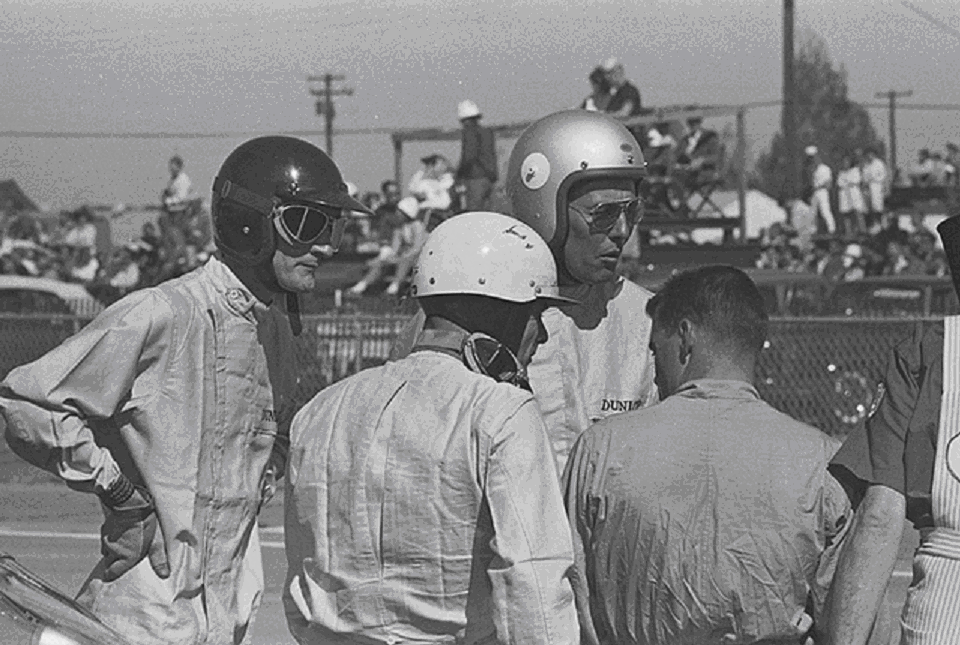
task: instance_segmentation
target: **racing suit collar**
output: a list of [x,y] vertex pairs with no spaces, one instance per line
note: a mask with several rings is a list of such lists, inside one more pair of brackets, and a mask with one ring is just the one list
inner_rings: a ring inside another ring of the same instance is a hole
[[701,378],[689,381],[680,386],[673,394],[691,398],[760,399],[758,391],[751,383],[737,380]]
[[464,330],[440,329],[423,329],[419,335],[411,351],[414,352],[419,351],[432,350],[462,359],[462,347],[464,340],[470,335]]
[[221,293],[229,308],[242,316],[247,316],[251,311],[256,309],[255,313],[262,313],[270,306],[259,302],[242,282],[225,263],[215,256],[211,256],[204,268],[210,276],[217,291]]

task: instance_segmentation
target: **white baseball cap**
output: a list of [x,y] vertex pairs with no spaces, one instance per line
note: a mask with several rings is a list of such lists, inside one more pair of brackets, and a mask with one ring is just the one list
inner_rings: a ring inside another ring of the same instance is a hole
[[812,156],[817,154],[819,149],[815,146],[811,145],[812,146],[807,146],[805,149],[805,154],[809,156]]

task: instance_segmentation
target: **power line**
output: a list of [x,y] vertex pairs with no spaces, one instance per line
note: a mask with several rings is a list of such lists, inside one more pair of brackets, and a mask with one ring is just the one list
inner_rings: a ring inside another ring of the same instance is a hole
[[[273,134],[303,137],[314,137],[325,135],[325,130],[256,130],[208,132],[101,132],[14,130],[0,131],[0,138],[129,139],[192,139],[245,138]],[[347,128],[331,130],[334,136],[349,135],[360,135],[391,134],[398,131],[435,129],[437,126],[396,125],[387,126]],[[909,104],[897,103],[897,111],[960,111],[960,104]],[[783,100],[770,100],[728,105],[712,105],[711,108],[734,110],[743,108],[747,110],[779,107],[783,105]],[[862,103],[854,101],[847,102],[868,109],[889,109],[889,103]],[[796,100],[797,105],[809,105],[816,102]]]

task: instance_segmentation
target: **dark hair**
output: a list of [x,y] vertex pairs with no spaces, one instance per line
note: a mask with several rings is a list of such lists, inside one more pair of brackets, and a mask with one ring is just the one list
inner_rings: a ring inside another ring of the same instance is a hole
[[395,186],[399,191],[399,185],[395,180],[389,179],[382,182],[380,187],[381,189],[381,193],[384,194],[386,193],[389,186]]
[[182,158],[178,155],[175,155],[171,157],[169,161],[174,164],[181,168],[184,166],[184,162]]
[[603,91],[609,91],[611,87],[606,73],[600,66],[591,71],[588,78],[591,83],[597,85]]
[[671,278],[659,292],[648,301],[646,311],[655,323],[669,329],[678,326],[681,320],[686,319],[706,330],[720,343],[729,343],[732,348],[742,351],[759,352],[765,343],[768,317],[762,296],[751,278],[740,269],[731,266],[711,265],[683,272]]
[[516,303],[477,294],[445,294],[417,298],[426,316],[437,316],[455,323],[470,333],[482,332],[496,339],[517,353],[534,303]]

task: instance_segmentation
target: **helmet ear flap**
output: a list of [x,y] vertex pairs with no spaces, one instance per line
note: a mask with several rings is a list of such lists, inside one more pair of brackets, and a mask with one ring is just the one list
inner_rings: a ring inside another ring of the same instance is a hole
[[225,200],[220,200],[214,207],[214,224],[217,247],[227,256],[245,266],[254,266],[262,263],[272,256],[276,246],[275,232],[271,218],[248,207]]

